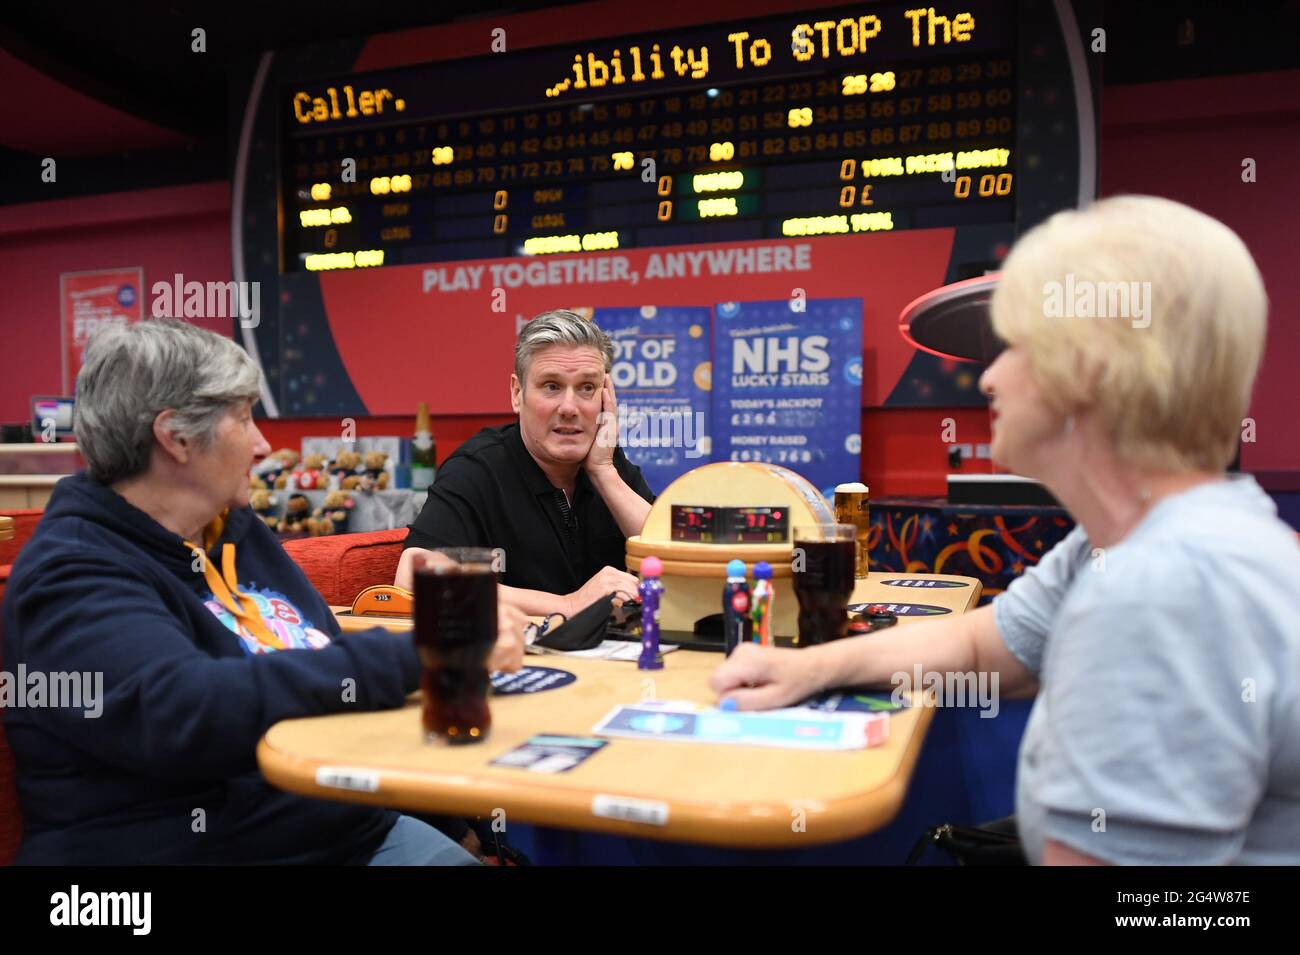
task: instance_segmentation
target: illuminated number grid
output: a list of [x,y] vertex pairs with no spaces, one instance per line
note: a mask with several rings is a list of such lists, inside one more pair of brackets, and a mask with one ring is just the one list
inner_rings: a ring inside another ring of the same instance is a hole
[[[810,235],[923,228],[1013,220],[1016,153],[1014,60],[1003,50],[992,54],[824,72],[781,80],[694,87],[585,103],[575,99],[533,109],[388,125],[361,130],[295,129],[284,152],[285,196],[291,210],[284,233],[285,269],[301,269],[304,256],[366,250],[366,264],[391,264]],[[339,160],[356,159],[357,183],[339,183]],[[642,161],[655,160],[655,182],[642,181]]]

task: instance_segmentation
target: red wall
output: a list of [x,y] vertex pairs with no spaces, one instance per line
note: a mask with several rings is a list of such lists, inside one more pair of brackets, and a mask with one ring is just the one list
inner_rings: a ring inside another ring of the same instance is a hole
[[[1293,415],[1289,379],[1300,350],[1300,271],[1292,267],[1293,247],[1284,233],[1300,220],[1300,191],[1293,186],[1290,164],[1300,152],[1300,71],[1108,88],[1103,92],[1102,193],[1141,192],[1169,196],[1222,219],[1242,236],[1261,266],[1272,304],[1267,354],[1251,412],[1257,423],[1257,442],[1243,448],[1243,466],[1252,470],[1300,470],[1300,416]],[[225,182],[199,185],[0,208],[0,288],[5,289],[0,335],[4,374],[0,376],[0,421],[26,421],[30,395],[59,393],[59,272],[138,265],[144,267],[146,287],[179,271],[190,281],[230,280],[229,189]],[[864,410],[863,417],[863,478],[876,494],[943,494],[947,466],[943,431],[946,417],[954,418],[958,443],[988,442],[988,418],[982,409],[935,409]],[[440,460],[480,427],[507,419],[496,416],[436,416],[437,394],[430,395]],[[303,435],[324,433],[337,419],[267,421],[264,430],[273,447],[295,446]],[[410,434],[414,416],[359,420],[358,434]],[[1258,160],[1258,182],[1241,183],[1241,159]]]
[[[61,392],[59,273],[138,265],[145,269],[144,312],[149,315],[152,283],[181,273],[186,281],[228,281],[232,278],[229,245],[230,198],[228,183],[206,184],[0,208],[0,285],[5,291],[0,330],[4,374],[0,374],[0,422],[28,421],[30,396]],[[441,459],[482,427],[510,420],[500,416],[434,416],[432,423]],[[302,436],[326,434],[337,425],[337,419],[281,419],[262,422],[262,430],[272,446],[298,449]],[[357,422],[358,436],[411,434],[415,428],[412,416],[363,418]],[[195,322],[228,335],[233,331],[229,320],[214,319]]]
[[[30,421],[29,397],[61,394],[59,275],[63,272],[138,266],[144,269],[143,313],[149,316],[152,299],[148,289],[155,282],[182,273],[187,281],[229,281],[231,277],[229,233],[230,213],[229,185],[217,183],[0,207],[0,337],[4,373],[0,375],[0,422]],[[228,335],[233,330],[230,320],[200,320],[196,323]]]
[[[1223,221],[1243,238],[1262,272],[1271,305],[1265,357],[1250,412],[1256,421],[1256,443],[1242,445],[1242,467],[1246,470],[1300,470],[1300,417],[1294,413],[1296,365],[1300,362],[1300,269],[1296,265],[1295,225],[1300,221],[1300,191],[1295,182],[1295,163],[1300,154],[1300,70],[1103,88],[1101,194],[1147,193],[1181,201]],[[1247,157],[1257,160],[1257,182],[1242,182],[1242,161]]]

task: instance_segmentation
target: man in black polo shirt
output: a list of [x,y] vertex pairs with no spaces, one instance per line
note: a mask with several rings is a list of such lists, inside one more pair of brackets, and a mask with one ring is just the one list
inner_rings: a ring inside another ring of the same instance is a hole
[[636,595],[637,579],[625,571],[625,538],[640,532],[654,498],[641,473],[617,446],[617,410],[610,372],[613,356],[612,342],[602,330],[571,311],[560,310],[539,314],[522,329],[516,347],[510,394],[518,422],[483,430],[460,447],[441,467],[420,515],[410,527],[395,583],[411,588],[415,555],[431,548],[461,546],[501,547],[504,551],[503,596],[530,615],[558,612],[570,616],[609,593],[627,601]]

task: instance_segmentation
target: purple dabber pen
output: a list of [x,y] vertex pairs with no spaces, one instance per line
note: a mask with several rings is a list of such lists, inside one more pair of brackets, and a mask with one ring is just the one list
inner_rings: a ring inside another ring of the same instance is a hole
[[642,606],[642,649],[638,662],[638,669],[656,670],[664,668],[664,664],[659,651],[659,620],[660,598],[663,588],[660,578],[663,569],[661,560],[654,556],[648,556],[642,561],[641,568],[642,580],[638,588]]

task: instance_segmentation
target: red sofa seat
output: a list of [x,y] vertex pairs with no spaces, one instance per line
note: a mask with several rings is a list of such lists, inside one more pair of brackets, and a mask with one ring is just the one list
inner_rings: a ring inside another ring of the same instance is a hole
[[283,546],[286,552],[302,569],[312,584],[330,605],[350,605],[357,594],[366,587],[393,582],[407,534],[406,527],[388,530],[335,535],[286,541]]

